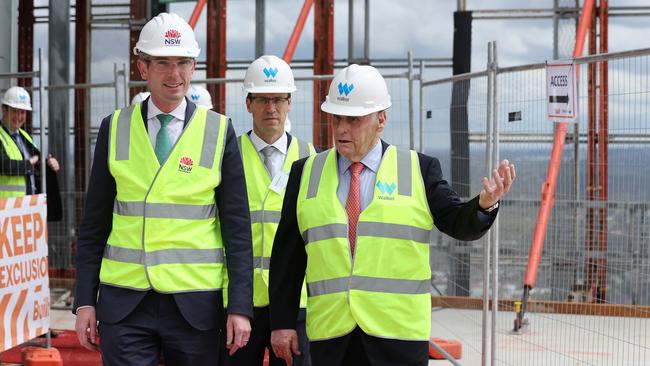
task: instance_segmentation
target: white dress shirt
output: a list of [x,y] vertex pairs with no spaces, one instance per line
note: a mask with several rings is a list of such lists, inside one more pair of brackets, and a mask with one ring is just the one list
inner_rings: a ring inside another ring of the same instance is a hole
[[[283,166],[286,156],[287,152],[287,134],[283,133],[280,138],[271,144],[267,143],[258,136],[253,130],[250,135],[251,142],[252,142],[263,163],[265,161],[265,157],[262,151],[265,147],[269,146],[273,146],[274,148],[270,158],[272,161],[272,165],[279,168],[280,171]],[[273,176],[272,172],[269,172],[271,176]]]
[[148,135],[154,149],[156,145],[156,138],[161,126],[161,124],[157,117],[160,114],[169,114],[174,117],[166,127],[172,147],[173,147],[183,131],[185,115],[187,104],[185,98],[183,98],[182,103],[169,113],[164,113],[153,103],[150,97],[148,101],[147,118],[147,127]]

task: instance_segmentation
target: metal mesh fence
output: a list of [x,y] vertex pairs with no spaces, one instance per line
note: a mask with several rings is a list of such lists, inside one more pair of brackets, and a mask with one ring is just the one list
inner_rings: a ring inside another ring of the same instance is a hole
[[[515,302],[522,297],[522,283],[540,203],[540,187],[545,180],[553,143],[554,123],[547,121],[546,92],[546,75],[542,65],[498,70],[495,105],[500,158],[508,158],[517,165],[517,182],[502,203],[499,216],[498,315],[494,324],[496,348],[495,363],[507,365],[550,365],[554,364],[645,365],[650,355],[648,344],[650,275],[647,213],[647,186],[648,136],[649,49],[628,54],[604,56],[605,62],[579,61],[579,119],[575,125],[570,125],[564,145],[555,193],[555,204],[550,215],[538,275],[527,314],[528,332],[513,333]],[[482,72],[471,78],[423,82],[423,151],[439,157],[445,174],[459,190],[468,183],[470,197],[479,193],[486,165],[487,86]],[[433,283],[440,292],[438,303],[451,307],[478,308],[467,305],[472,297],[481,297],[483,302],[492,294],[483,292],[483,249],[486,239],[467,245],[437,234],[432,241]],[[475,310],[449,310],[442,317],[457,319],[458,326],[448,330],[448,323],[434,314],[434,328],[460,338],[475,358],[483,352],[480,346],[481,313]],[[454,134],[467,137],[469,147],[453,143]],[[469,296],[465,302],[455,302],[453,296]],[[462,113],[452,113],[459,106]],[[467,164],[456,164],[466,158]]]

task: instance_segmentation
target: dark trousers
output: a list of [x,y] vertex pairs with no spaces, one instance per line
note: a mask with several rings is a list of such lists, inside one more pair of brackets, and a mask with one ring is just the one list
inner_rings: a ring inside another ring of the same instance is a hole
[[222,340],[219,328],[205,331],[198,330],[189,325],[180,312],[172,295],[161,294],[151,291],[143,299],[133,312],[122,320],[114,324],[100,323],[100,347],[104,365],[111,366],[154,366],[158,364],[162,352],[167,366],[186,365],[199,366],[218,365],[219,347]]
[[[271,331],[270,326],[269,306],[264,307],[255,307],[251,335],[248,344],[243,348],[239,350],[232,356],[227,356],[227,360],[226,365],[233,366],[262,366],[265,352],[265,348],[269,350],[269,366],[282,366],[287,365],[282,359],[275,357],[270,342]],[[301,356],[294,357],[293,366],[311,366],[309,342],[306,336],[305,321],[306,316],[305,309],[300,308],[297,324],[297,329],[299,345]]]
[[310,342],[313,366],[422,366],[428,365],[428,341],[406,341],[374,337],[366,334],[357,326],[352,332],[344,336],[326,340]]

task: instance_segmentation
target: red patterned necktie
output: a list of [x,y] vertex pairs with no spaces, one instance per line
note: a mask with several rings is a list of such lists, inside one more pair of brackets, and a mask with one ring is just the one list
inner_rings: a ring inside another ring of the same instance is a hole
[[346,209],[349,221],[348,226],[348,235],[350,246],[350,252],[353,257],[355,252],[357,224],[359,215],[361,210],[360,195],[360,175],[365,166],[360,162],[354,162],[349,168],[351,175],[349,194],[346,203]]

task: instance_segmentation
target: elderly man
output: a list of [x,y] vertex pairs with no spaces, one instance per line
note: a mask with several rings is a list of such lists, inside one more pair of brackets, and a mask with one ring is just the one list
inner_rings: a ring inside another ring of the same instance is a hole
[[476,240],[486,233],[496,216],[499,199],[508,191],[515,177],[515,167],[504,160],[489,179],[484,177],[482,192],[464,204],[443,178],[438,160],[412,151],[397,149],[379,138],[387,123],[387,111],[391,103],[384,78],[371,66],[350,65],[335,76],[321,109],[332,115],[332,131],[336,147],[295,163],[292,168],[271,260],[270,290],[272,343],[275,354],[289,363],[296,350],[295,315],[298,308],[301,281],[305,274],[309,294],[307,306],[307,328],[313,365],[426,365],[431,323],[429,250],[430,232],[434,224],[441,231],[459,240]]
[[252,258],[250,224],[243,168],[233,127],[227,117],[197,106],[185,97],[200,52],[192,28],[176,14],[161,13],[143,27],[134,51],[138,56],[138,68],[152,95],[144,101],[116,111],[102,122],[98,136],[84,215],[78,242],[76,295],[74,308],[77,314],[76,329],[80,343],[88,349],[96,349],[97,319],[101,333],[100,347],[104,365],[157,365],[162,351],[166,365],[214,365],[218,363],[223,317],[224,258],[227,253],[230,303],[226,326],[226,341],[232,354],[248,342],[252,314]]

